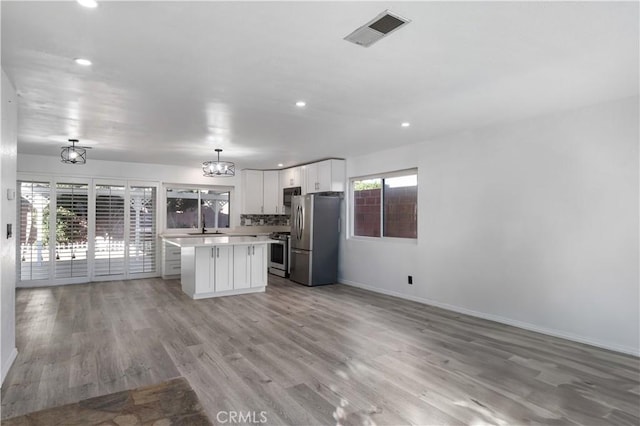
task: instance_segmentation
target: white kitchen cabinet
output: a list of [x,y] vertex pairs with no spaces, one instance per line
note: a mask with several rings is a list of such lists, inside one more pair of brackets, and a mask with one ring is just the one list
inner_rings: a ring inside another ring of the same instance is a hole
[[[212,248],[204,247],[199,247],[188,251],[182,250],[182,259],[183,265],[181,277],[181,281],[182,283],[186,282],[185,275],[194,274],[194,279],[195,287],[192,292],[195,294],[203,294],[215,292],[214,281],[212,278],[210,264],[211,266],[211,258]],[[208,267],[203,267],[203,266],[196,268],[195,265],[205,265]]]
[[284,212],[282,205],[282,197],[280,185],[279,171],[243,170],[242,172],[244,195],[244,202],[242,212],[244,214],[283,214]]
[[264,172],[260,170],[242,170],[242,182],[244,195],[243,200],[244,202],[242,212],[244,214],[263,214],[264,208],[263,200],[264,202]]
[[210,270],[210,277],[214,277],[214,291],[217,292],[232,290],[233,288],[233,246],[216,246],[211,249]]
[[263,214],[283,214],[282,205],[282,192],[280,189],[279,171],[275,170],[271,171],[264,171],[263,178]]
[[285,188],[302,186],[302,167],[291,167],[293,168],[284,169],[280,171],[280,182],[281,188]]
[[344,192],[345,170],[345,164],[344,160],[326,160],[321,162],[304,165],[306,180],[306,193],[329,192]]
[[193,294],[208,294],[216,292],[228,291],[233,289],[233,246],[224,245],[222,246],[204,247],[190,248],[182,250],[182,260],[187,266],[183,267],[182,280],[183,284],[189,282],[194,282],[194,288],[189,291]]
[[267,246],[263,244],[252,246],[251,261],[251,266],[250,270],[251,272],[250,287],[263,287],[267,285],[267,273],[268,269],[267,260]]
[[240,246],[234,246],[234,268],[233,272],[234,284],[234,290],[245,289],[249,288],[262,287],[266,286],[267,280],[267,247],[263,244],[258,245]]
[[242,237],[223,237],[165,238],[165,241],[178,247],[181,251],[181,285],[183,292],[193,299],[198,299],[260,292],[264,292],[267,284],[267,273],[268,265],[267,258],[268,246],[271,240],[267,237]]
[[180,276],[181,271],[180,248],[168,243],[162,243],[162,279],[171,279]]

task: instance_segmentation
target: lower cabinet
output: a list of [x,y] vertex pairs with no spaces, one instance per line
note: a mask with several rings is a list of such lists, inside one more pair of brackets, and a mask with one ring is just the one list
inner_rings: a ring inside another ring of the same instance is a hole
[[233,274],[234,270],[233,263],[233,246],[215,246],[212,251],[213,261],[210,261],[210,277],[214,277],[214,292],[233,290]]
[[183,291],[195,299],[220,295],[239,294],[248,292],[263,291],[267,283],[267,244],[256,244],[254,245],[224,245],[208,247],[182,248],[181,261],[181,282]]
[[162,245],[162,275],[163,279],[175,278],[176,276],[180,276],[181,272],[181,251],[180,247],[175,246],[171,244],[164,242]]
[[262,244],[260,245],[234,246],[234,289],[245,289],[255,287],[264,287],[267,283],[267,252],[266,245]]

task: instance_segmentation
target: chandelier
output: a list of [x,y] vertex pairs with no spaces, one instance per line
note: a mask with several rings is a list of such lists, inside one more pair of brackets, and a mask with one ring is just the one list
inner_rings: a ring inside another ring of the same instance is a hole
[[86,164],[86,150],[91,148],[87,147],[75,146],[79,141],[76,139],[68,139],[71,145],[62,147],[61,156],[61,162],[69,164]]
[[217,153],[217,161],[207,161],[202,163],[203,175],[210,177],[230,177],[235,176],[235,164],[232,162],[224,161],[220,161],[220,152],[222,152],[222,149],[214,149]]

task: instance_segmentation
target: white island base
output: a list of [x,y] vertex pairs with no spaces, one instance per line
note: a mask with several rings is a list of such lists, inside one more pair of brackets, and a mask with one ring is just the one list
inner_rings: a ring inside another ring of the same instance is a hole
[[197,299],[226,296],[260,292],[264,292],[267,284],[267,245],[272,241],[265,237],[209,237],[196,239],[190,238],[168,238],[164,240],[181,248],[181,283],[183,292],[193,299]]

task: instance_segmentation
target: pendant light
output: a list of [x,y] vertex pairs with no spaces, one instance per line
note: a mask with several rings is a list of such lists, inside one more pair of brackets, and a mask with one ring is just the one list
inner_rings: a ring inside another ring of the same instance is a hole
[[91,148],[87,147],[75,146],[79,141],[76,139],[68,139],[71,145],[63,147],[61,153],[61,162],[69,164],[77,164],[81,165],[86,163],[86,150]]
[[224,161],[220,161],[220,152],[222,152],[222,149],[215,149],[215,152],[217,152],[217,161],[207,161],[202,163],[203,175],[210,177],[230,177],[235,176],[235,164],[232,162]]

